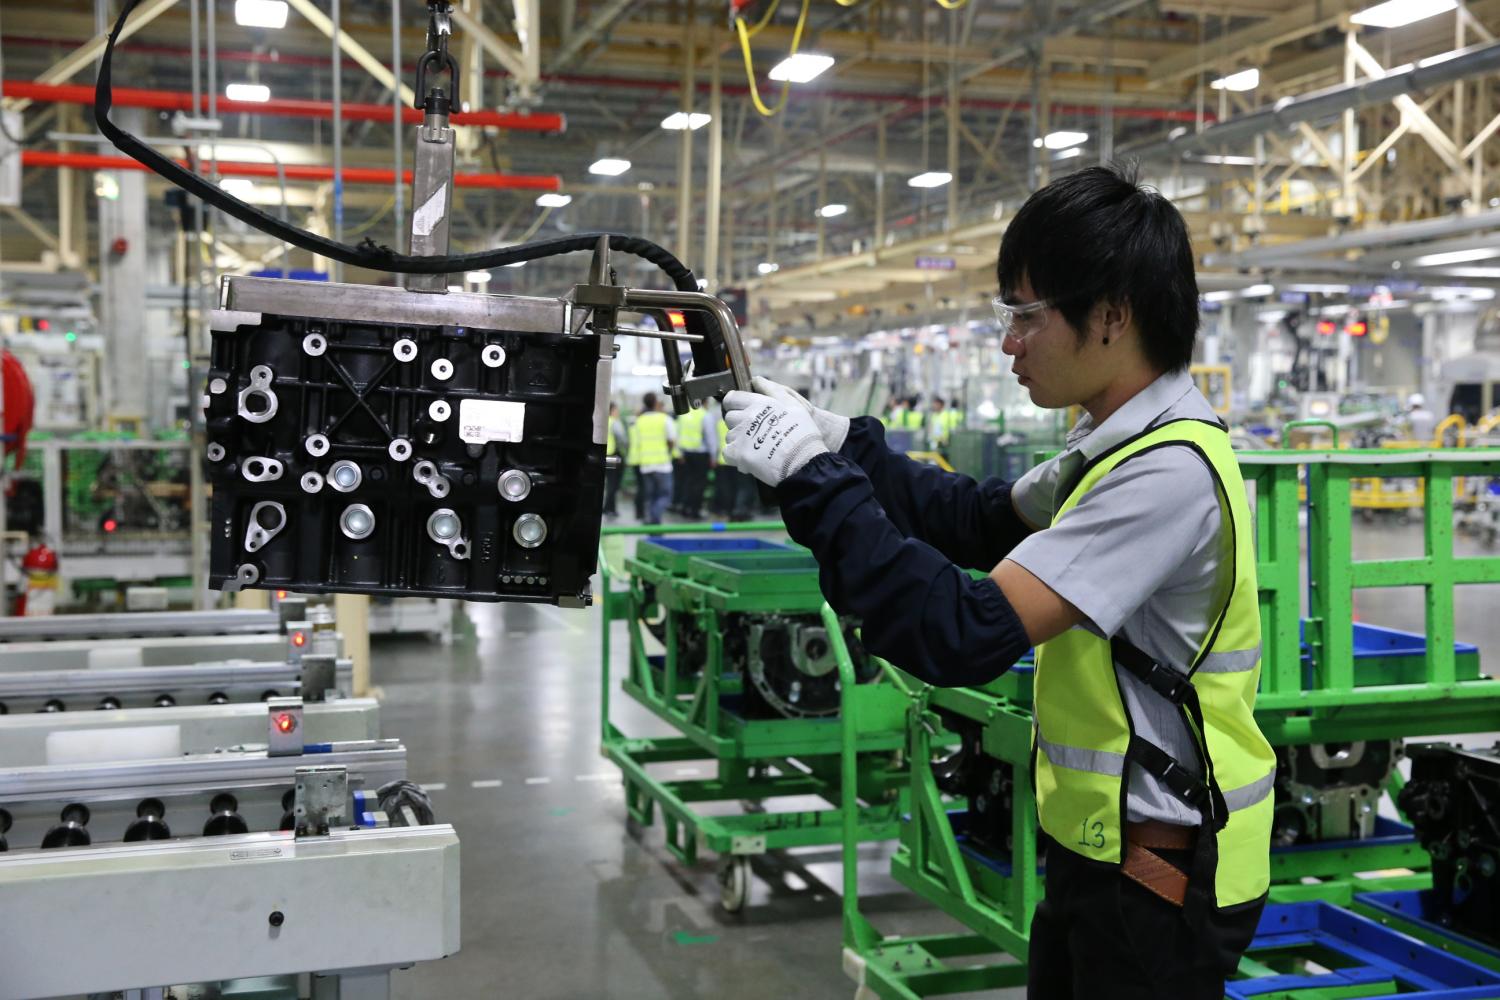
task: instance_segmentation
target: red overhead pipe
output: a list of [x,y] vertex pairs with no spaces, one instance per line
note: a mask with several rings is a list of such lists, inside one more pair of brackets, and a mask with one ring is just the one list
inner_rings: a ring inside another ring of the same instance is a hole
[[[146,166],[128,157],[103,154],[22,150],[22,166],[91,170],[128,169],[148,171]],[[560,188],[560,178],[552,175],[521,175],[486,173],[454,173],[455,187],[496,190],[522,190],[555,191]],[[225,176],[276,179],[278,175],[275,164],[250,162],[218,161],[218,172]],[[342,171],[344,184],[365,184],[389,186],[395,182],[395,173],[391,169],[346,167]],[[288,181],[330,181],[334,179],[334,170],[328,166],[288,164],[283,169]],[[412,171],[403,171],[403,182],[410,183]],[[179,165],[189,166],[186,161],[178,160]]]
[[[483,110],[453,113],[452,122],[457,125],[493,126],[506,129],[557,133],[565,130],[565,117],[555,113],[520,113]],[[300,99],[275,99],[264,102],[233,101],[220,96],[217,102],[217,113],[331,119],[333,114],[331,102]],[[2,96],[35,101],[92,105],[96,89],[91,85],[46,84],[29,81],[6,80],[0,87]],[[113,93],[115,106],[193,113],[193,102],[191,93],[115,87]],[[390,122],[391,105],[343,102],[342,115],[345,120]],[[407,106],[403,111],[403,122],[416,125],[423,120],[423,112]],[[205,113],[208,108],[208,95],[201,95],[198,112]]]

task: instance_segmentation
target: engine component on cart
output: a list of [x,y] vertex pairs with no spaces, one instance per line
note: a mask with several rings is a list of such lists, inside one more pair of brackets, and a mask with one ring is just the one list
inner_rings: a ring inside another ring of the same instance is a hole
[[[775,714],[797,719],[832,715],[838,712],[840,686],[836,660],[826,629],[816,617],[746,616],[748,629],[744,671],[762,702]],[[856,676],[862,682],[871,679],[878,669],[866,654],[854,631],[853,623],[844,623],[844,637],[854,663]]]
[[61,823],[48,830],[43,839],[40,846],[44,849],[87,846],[91,843],[91,837],[86,827],[90,818],[90,813],[87,807],[80,803],[71,803],[63,809],[60,817]]
[[1300,843],[1369,838],[1374,833],[1378,804],[1385,786],[1402,753],[1400,741],[1374,740],[1343,743],[1319,743],[1276,748],[1277,764],[1274,793],[1273,843],[1280,847]]
[[220,793],[211,801],[209,809],[212,814],[203,827],[203,837],[248,833],[248,825],[238,812],[238,800],[230,793]]
[[137,805],[136,812],[137,819],[130,823],[124,834],[123,841],[128,842],[152,840],[170,839],[171,835],[169,826],[164,822],[165,806],[158,798],[145,798]]
[[1500,816],[1500,742],[1490,749],[1468,750],[1446,743],[1408,744],[1412,776],[1399,795],[1397,804],[1416,829],[1421,845],[1432,856],[1433,896],[1437,920],[1463,933],[1500,947]]
[[1008,858],[1014,847],[1014,803],[1015,771],[1014,766],[983,751],[983,728],[972,720],[944,713],[944,727],[960,736],[960,744],[954,753],[932,764],[936,785],[943,793],[968,800],[968,814],[964,827],[969,843]]

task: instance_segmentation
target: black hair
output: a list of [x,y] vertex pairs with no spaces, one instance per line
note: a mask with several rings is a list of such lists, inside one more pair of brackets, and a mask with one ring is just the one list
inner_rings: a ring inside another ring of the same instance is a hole
[[1038,299],[1050,299],[1083,341],[1089,314],[1100,301],[1128,303],[1149,362],[1165,372],[1181,369],[1190,363],[1199,320],[1199,302],[1194,258],[1186,223],[1174,205],[1159,192],[1139,185],[1134,164],[1088,167],[1045,185],[1029,197],[1003,234],[996,273],[1002,295],[1011,295],[1026,278]]
[[646,392],[643,398],[643,406],[645,411],[654,411],[656,407],[657,397],[654,392]]

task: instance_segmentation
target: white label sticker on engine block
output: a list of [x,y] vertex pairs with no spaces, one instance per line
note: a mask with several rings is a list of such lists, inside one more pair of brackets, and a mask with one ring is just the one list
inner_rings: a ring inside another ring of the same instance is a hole
[[526,404],[521,402],[467,399],[462,399],[459,404],[460,439],[466,443],[479,444],[494,442],[514,443],[522,442]]

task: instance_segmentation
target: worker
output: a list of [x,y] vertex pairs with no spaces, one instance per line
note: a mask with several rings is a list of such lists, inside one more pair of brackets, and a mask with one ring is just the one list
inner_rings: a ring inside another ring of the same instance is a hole
[[1184,219],[1167,198],[1138,186],[1130,170],[1098,165],[1059,179],[1035,192],[1011,221],[1000,244],[994,305],[1005,352],[1036,407],[1083,409],[1063,452],[1015,482],[975,480],[912,461],[888,448],[878,422],[837,416],[766,379],[726,396],[727,459],[774,488],[789,535],[816,555],[822,592],[836,611],[861,619],[865,647],[934,686],[974,686],[992,682],[1035,645],[1033,778],[1047,861],[1045,893],[1030,925],[1029,998],[1217,1000],[1255,931],[1268,892],[1274,753],[1253,719],[1261,638],[1252,525],[1230,436],[1188,374],[1199,319],[1194,257]]
[[1406,415],[1412,440],[1425,443],[1431,443],[1435,436],[1437,421],[1436,415],[1425,407],[1425,397],[1420,393],[1412,393],[1408,399],[1408,411]]
[[927,430],[929,445],[935,450],[946,453],[952,432],[957,427],[957,419],[961,416],[956,410],[948,408],[945,400],[939,396],[934,396],[927,421]]
[[679,417],[677,422],[678,446],[682,456],[682,470],[683,484],[678,513],[689,520],[700,520],[710,466],[716,452],[717,436],[712,430],[719,422],[710,402],[701,407],[696,408]]
[[880,422],[888,429],[902,429],[906,427],[909,412],[908,397],[894,397],[888,408],[886,415]]
[[609,407],[608,426],[606,432],[606,459],[615,459],[614,463],[606,461],[605,478],[605,491],[602,511],[604,516],[612,519],[617,517],[616,497],[623,478],[624,471],[623,462],[628,458],[630,436],[620,416],[618,404],[611,402]]
[[639,427],[639,416],[629,424],[627,435],[626,465],[632,470],[634,482],[634,496],[633,501],[635,521],[643,524],[645,516],[646,487],[640,466]]
[[677,447],[675,424],[661,408],[656,394],[647,392],[643,398],[643,411],[636,421],[636,437],[631,446],[631,455],[638,468],[641,485],[643,523],[659,524],[670,500],[673,474],[673,455]]

